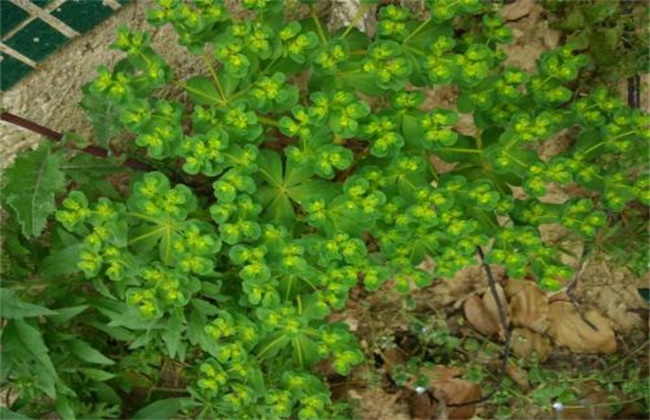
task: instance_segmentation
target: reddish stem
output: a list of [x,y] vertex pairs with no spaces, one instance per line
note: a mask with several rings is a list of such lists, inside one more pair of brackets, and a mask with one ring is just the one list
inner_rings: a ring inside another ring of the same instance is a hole
[[[56,141],[61,141],[63,137],[63,134],[8,112],[2,112],[0,115],[0,120],[5,121],[16,126],[18,126]],[[96,157],[102,158],[106,158],[110,155],[108,150],[99,146],[89,145],[80,150]],[[147,164],[134,159],[128,158],[123,164],[123,166],[142,171],[152,171],[155,169]]]

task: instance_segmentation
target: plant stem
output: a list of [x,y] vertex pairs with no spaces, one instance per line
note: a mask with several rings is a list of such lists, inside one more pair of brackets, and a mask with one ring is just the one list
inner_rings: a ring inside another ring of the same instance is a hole
[[203,60],[205,64],[208,68],[215,82],[215,84],[223,101],[227,104],[228,100],[223,90],[217,74],[214,68],[210,62],[208,57],[205,53],[203,56]]
[[367,12],[369,8],[370,4],[368,3],[364,3],[357,11],[352,21],[351,21],[349,25],[341,36],[341,39],[345,39],[346,37],[349,33],[356,25],[359,21]]
[[[48,138],[55,141],[61,141],[63,138],[63,134],[41,125],[8,112],[3,112],[0,116],[0,120],[25,129]],[[109,150],[98,146],[90,145],[82,149],[74,148],[99,158],[106,158],[110,155]],[[136,170],[147,171],[153,171],[154,168],[143,162],[131,158],[127,158],[122,165]]]
[[277,121],[267,117],[259,115],[257,115],[258,120],[263,124],[269,125],[275,127],[279,127],[279,123]]
[[480,154],[484,151],[477,149],[457,148],[442,148],[437,150],[438,151],[445,152],[449,152],[468,153]]
[[310,4],[311,17],[312,17],[317,28],[317,31],[320,39],[324,47],[326,46],[328,42],[326,37],[319,19],[314,9],[313,5]]
[[410,35],[405,38],[402,42],[404,44],[406,43],[421,31],[425,26],[431,22],[431,18],[430,18],[421,23]]

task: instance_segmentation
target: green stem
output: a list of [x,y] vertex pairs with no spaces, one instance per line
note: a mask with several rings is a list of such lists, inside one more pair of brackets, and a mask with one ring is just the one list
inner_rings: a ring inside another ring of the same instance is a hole
[[417,48],[407,45],[403,45],[403,47],[418,55],[423,56],[427,56],[427,53]]
[[511,154],[507,153],[508,157],[514,162],[525,168],[527,167],[527,165],[519,160],[513,156]]
[[421,31],[426,25],[430,23],[432,19],[430,18],[421,23],[410,35],[405,38],[402,42],[404,44],[406,43]]
[[258,120],[263,124],[275,127],[279,127],[279,123],[277,121],[267,117],[259,115],[257,115]]
[[349,25],[341,36],[341,39],[345,39],[346,37],[349,33],[356,25],[362,17],[366,14],[368,10],[370,5],[369,3],[365,3],[358,9],[356,14],[353,19],[350,23]]
[[327,39],[323,30],[322,26],[313,6],[313,5],[310,4],[310,10],[312,19],[313,19],[316,26],[319,37],[324,47],[328,44],[328,43]]
[[214,68],[210,62],[208,56],[204,53],[203,58],[205,64],[208,68],[215,82],[215,84],[223,101],[227,104],[228,100],[223,90],[217,74]]
[[435,151],[448,152],[468,153],[479,154],[480,154],[484,151],[477,149],[457,148],[440,148],[442,149],[438,149]]

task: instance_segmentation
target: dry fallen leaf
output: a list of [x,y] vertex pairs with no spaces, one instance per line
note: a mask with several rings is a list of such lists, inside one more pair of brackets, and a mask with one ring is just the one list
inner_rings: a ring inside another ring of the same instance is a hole
[[522,391],[526,392],[530,391],[531,387],[529,382],[528,373],[525,369],[519,367],[512,363],[508,363],[505,370],[508,376]]
[[[476,409],[475,405],[459,407],[448,407],[448,405],[460,404],[481,398],[481,388],[476,384],[459,378],[465,371],[459,367],[447,367],[443,365],[437,365],[431,368],[426,367],[421,369],[420,373],[426,376],[430,382],[430,388],[433,394],[440,403],[439,409],[446,411],[446,418],[453,419],[467,419],[472,417]],[[439,412],[436,418],[441,418]]]
[[[490,314],[492,318],[496,323],[501,333],[502,338],[505,332],[502,329],[498,306],[496,302],[490,289],[488,288],[485,292],[482,299],[485,307]],[[509,325],[509,321],[507,312],[508,302],[504,288],[498,283],[495,284],[499,301],[503,308],[506,313],[506,325]]]
[[419,393],[415,391],[410,391],[405,395],[409,405],[410,413],[413,419],[426,419],[426,420],[434,418],[434,414],[436,409],[436,404],[435,402],[429,393]]
[[539,334],[524,328],[516,328],[512,330],[511,341],[511,347],[514,354],[521,358],[528,359],[535,353],[536,353],[540,362],[545,361],[553,349],[548,339]]
[[597,327],[596,331],[582,319],[573,305],[568,302],[553,302],[550,306],[549,319],[550,325],[548,329],[548,333],[557,345],[568,347],[572,351],[578,353],[612,353],[616,351],[616,341],[614,332],[605,318],[594,309],[590,309],[585,312],[585,318]]
[[532,10],[535,5],[535,0],[521,0],[509,4],[504,6],[500,9],[499,13],[504,19],[508,21],[512,21],[517,20],[530,14]]
[[481,333],[487,336],[496,335],[499,331],[499,325],[486,308],[483,300],[476,295],[473,295],[464,301],[463,308],[464,314],[467,320],[471,325],[473,327]]
[[450,405],[460,404],[480,399],[481,395],[481,389],[477,384],[461,379],[454,378],[436,382],[433,386],[433,394],[438,400],[443,402],[447,412],[447,418],[452,419],[469,419],[473,417],[476,410],[476,405],[470,405],[459,407],[450,407]]
[[523,327],[539,333],[544,333],[548,327],[548,322],[549,306],[548,299],[545,293],[539,289],[535,283],[528,281],[522,281],[519,290],[512,296],[509,306],[509,312],[512,323],[515,327]]

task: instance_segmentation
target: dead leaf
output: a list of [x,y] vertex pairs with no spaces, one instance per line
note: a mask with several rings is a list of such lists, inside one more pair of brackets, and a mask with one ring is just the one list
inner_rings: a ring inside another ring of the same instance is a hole
[[531,389],[530,385],[527,371],[513,364],[509,363],[506,367],[506,373],[510,378],[522,391],[527,392]]
[[461,367],[455,366],[449,367],[442,365],[436,365],[433,367],[429,367],[427,366],[420,368],[419,373],[426,376],[431,384],[440,381],[448,380],[457,377],[464,375],[464,371]]
[[428,392],[426,393],[419,393],[415,391],[409,391],[407,397],[411,415],[413,419],[426,419],[426,420],[434,418],[434,414],[436,410],[436,403]]
[[459,407],[453,407],[453,405],[460,404],[480,399],[481,395],[481,388],[476,384],[462,379],[452,378],[453,379],[442,380],[433,384],[433,394],[438,400],[444,402],[447,412],[447,418],[452,419],[468,419],[472,418],[476,410],[476,405],[470,405]]
[[585,318],[597,327],[596,331],[582,319],[573,305],[568,302],[553,302],[550,306],[549,319],[550,325],[548,329],[548,333],[557,345],[568,347],[572,351],[578,353],[612,353],[616,351],[616,339],[613,331],[606,318],[594,309],[590,309],[585,312]]
[[524,328],[516,328],[512,330],[511,341],[511,347],[514,354],[521,358],[528,359],[535,353],[537,355],[540,362],[545,361],[548,357],[552,350],[552,347],[549,340],[539,334]]
[[[492,319],[496,322],[502,338],[505,332],[501,330],[503,330],[501,323],[498,306],[491,291],[488,287],[482,299],[485,307],[490,314]],[[508,302],[504,288],[498,283],[496,283],[495,286],[497,293],[498,298],[501,305],[506,313],[506,326],[509,322],[507,311]]]
[[384,367],[389,376],[392,372],[394,367],[404,365],[406,362],[407,358],[403,352],[399,349],[395,348],[389,348],[382,352],[382,358],[384,362]]
[[500,9],[499,13],[504,19],[508,21],[512,21],[517,20],[530,14],[532,10],[535,5],[535,0],[519,0],[505,6]]
[[[437,365],[434,367],[424,367],[420,369],[420,373],[426,376],[429,380],[431,390],[436,399],[441,403],[439,409],[446,412],[447,419],[462,419],[471,418],[477,408],[473,405],[461,407],[448,407],[448,405],[459,404],[479,399],[481,396],[481,390],[479,386],[471,382],[459,378],[465,371],[461,368],[456,366],[450,367],[442,365]],[[435,418],[440,418],[440,413],[438,413]]]
[[481,333],[487,336],[496,335],[499,331],[499,324],[495,321],[490,313],[485,306],[484,302],[478,295],[473,295],[464,301],[463,308],[464,314],[468,322],[477,330]]
[[509,306],[509,312],[512,323],[515,327],[523,327],[539,333],[544,333],[548,327],[548,322],[549,306],[548,299],[545,293],[539,289],[535,283],[528,281],[522,281],[518,292],[512,296]]

